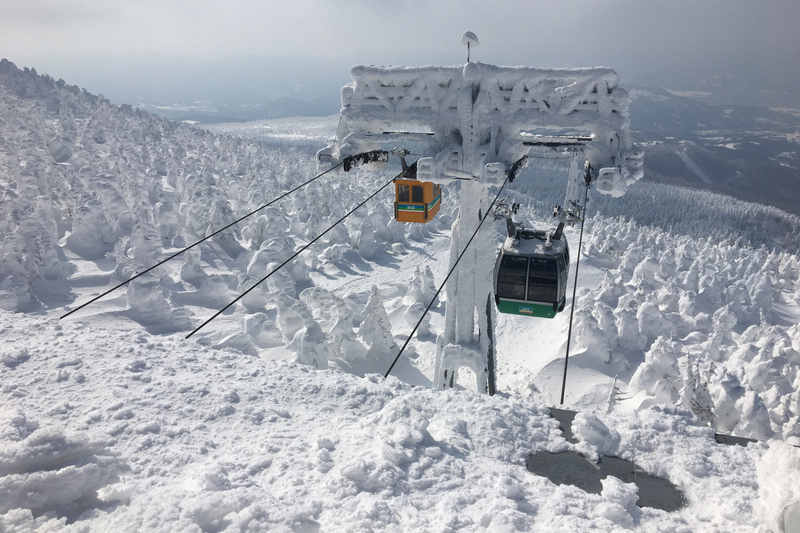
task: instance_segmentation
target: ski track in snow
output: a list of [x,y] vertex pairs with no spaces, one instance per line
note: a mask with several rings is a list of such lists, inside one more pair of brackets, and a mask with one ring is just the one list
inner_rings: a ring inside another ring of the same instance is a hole
[[713,184],[713,182],[709,176],[693,161],[685,151],[678,151],[676,153],[680,159],[684,162],[688,169],[695,175],[703,182],[707,184]]

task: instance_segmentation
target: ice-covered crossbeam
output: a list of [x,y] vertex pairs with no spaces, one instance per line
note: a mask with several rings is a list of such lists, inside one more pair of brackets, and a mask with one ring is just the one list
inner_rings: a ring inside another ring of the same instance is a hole
[[590,137],[585,146],[587,157],[595,169],[610,168],[602,174],[607,182],[616,181],[612,188],[622,186],[641,177],[641,155],[632,145],[629,130],[629,94],[618,86],[618,75],[610,68],[574,69],[540,69],[528,67],[500,67],[478,63],[452,67],[391,67],[357,66],[350,70],[354,81],[343,87],[340,124],[333,144],[320,152],[320,159],[335,162],[355,153],[405,146],[422,155],[418,169],[424,179],[446,182],[450,177],[470,175],[478,179],[486,176],[488,168],[508,167],[523,156],[542,148],[531,142],[531,135],[565,135]]

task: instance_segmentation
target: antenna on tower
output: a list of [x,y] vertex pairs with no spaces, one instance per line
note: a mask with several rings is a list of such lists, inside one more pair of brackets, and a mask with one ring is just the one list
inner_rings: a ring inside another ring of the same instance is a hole
[[467,55],[467,63],[471,62],[470,61],[470,52],[472,47],[478,47],[480,43],[476,35],[472,31],[468,31],[463,34],[461,40],[461,44],[467,47],[468,54]]

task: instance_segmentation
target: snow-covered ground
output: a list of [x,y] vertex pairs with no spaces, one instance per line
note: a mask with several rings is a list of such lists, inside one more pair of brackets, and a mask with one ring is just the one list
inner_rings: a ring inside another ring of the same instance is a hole
[[[237,531],[241,530],[412,531],[564,531],[637,529],[644,531],[752,531],[778,513],[794,484],[775,476],[773,468],[797,472],[796,450],[778,441],[746,447],[717,445],[712,431],[685,413],[656,409],[585,415],[588,427],[579,446],[565,442],[541,397],[503,394],[489,397],[463,390],[439,392],[372,375],[362,378],[334,370],[316,370],[306,365],[198,346],[177,335],[154,336],[144,331],[120,331],[76,321],[59,322],[56,318],[1,312],[0,319],[4,340],[0,470],[1,505],[0,524],[3,530],[63,530],[84,531]],[[655,475],[666,476],[685,491],[690,506],[674,513],[636,507],[636,488],[608,477],[599,496],[568,485],[558,486],[525,470],[526,455],[541,449],[552,451],[576,450],[590,456],[597,451],[626,457]]]
[[[461,375],[462,389],[431,391],[436,335],[442,330],[445,301],[439,302],[387,381],[381,378],[446,273],[457,186],[448,186],[441,213],[427,226],[394,223],[389,194],[384,192],[189,340],[186,335],[385,183],[397,169],[325,177],[64,320],[60,315],[316,175],[314,153],[336,129],[336,117],[190,128],[108,102],[6,62],[0,65],[0,308],[0,495],[0,530],[185,531],[529,531],[637,530],[644,531],[781,531],[784,509],[799,500],[800,436],[800,273],[797,219],[765,207],[637,183],[623,199],[595,199],[584,242],[565,406],[581,411],[572,428],[579,443],[566,442],[548,410],[560,397],[568,312],[551,321],[500,315],[496,327],[499,395],[488,397],[472,391],[474,379]],[[537,450],[579,452],[590,459],[613,454],[677,485],[689,503],[674,513],[636,506],[636,486],[606,477],[601,495],[555,484],[524,469],[526,457]],[[563,198],[562,167],[541,164],[536,179],[521,177],[512,195],[530,220],[539,219]],[[692,230],[687,203],[714,223],[713,236]],[[746,447],[716,444],[714,431],[761,440]],[[771,243],[753,242],[742,223],[770,229]],[[626,219],[615,214],[620,205],[629,206]],[[576,249],[577,227],[566,233]]]

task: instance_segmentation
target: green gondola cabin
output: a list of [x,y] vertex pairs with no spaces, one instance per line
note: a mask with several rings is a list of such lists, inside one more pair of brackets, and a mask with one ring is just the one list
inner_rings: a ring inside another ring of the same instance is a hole
[[495,302],[499,312],[533,317],[552,318],[565,307],[569,256],[568,245],[565,236],[551,237],[549,244],[545,232],[528,230],[522,230],[516,239],[508,237],[497,257],[494,275],[494,286]]

